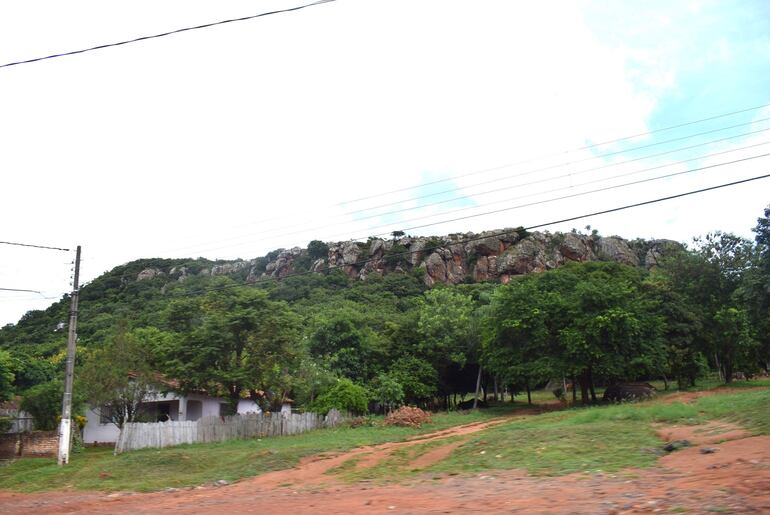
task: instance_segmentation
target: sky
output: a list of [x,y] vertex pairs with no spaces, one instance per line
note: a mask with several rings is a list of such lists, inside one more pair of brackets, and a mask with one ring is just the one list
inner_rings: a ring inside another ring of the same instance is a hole
[[[534,225],[770,173],[770,27],[770,5],[765,1],[605,1],[339,0],[305,9],[81,54],[0,69],[0,240],[83,249],[81,280],[86,281],[130,260],[152,257],[254,258],[277,248],[305,247],[310,240],[340,241],[403,231],[415,235],[436,235]],[[0,2],[0,64],[299,5],[297,0],[208,2],[189,0],[114,2],[72,0]],[[649,206],[542,228],[553,231],[591,226],[602,234],[684,241],[717,229],[752,238],[751,229],[770,201],[770,178]],[[41,293],[0,292],[0,325],[16,322],[27,310],[44,309],[68,290],[74,253],[0,245],[0,288],[32,289]]]

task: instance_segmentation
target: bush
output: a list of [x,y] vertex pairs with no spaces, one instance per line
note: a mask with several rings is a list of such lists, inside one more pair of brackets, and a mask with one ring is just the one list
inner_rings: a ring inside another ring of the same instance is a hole
[[63,390],[63,383],[60,381],[52,381],[40,384],[33,387],[28,390],[23,397],[20,407],[23,411],[30,413],[34,419],[36,428],[40,430],[55,430],[58,424],[58,418],[61,414]]
[[362,386],[358,385],[347,379],[341,379],[329,389],[318,397],[311,407],[311,410],[320,413],[326,413],[333,408],[343,411],[348,411],[354,414],[365,414],[368,410],[369,395],[367,390]]
[[393,426],[418,428],[423,424],[432,422],[431,414],[416,407],[404,406],[392,412],[385,417],[384,424]]

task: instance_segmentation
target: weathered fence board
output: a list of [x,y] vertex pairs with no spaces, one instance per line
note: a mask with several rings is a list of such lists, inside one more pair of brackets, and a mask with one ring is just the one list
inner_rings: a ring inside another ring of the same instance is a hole
[[339,424],[345,418],[333,409],[326,417],[315,413],[287,414],[276,413],[272,414],[253,413],[221,417],[204,417],[196,421],[170,421],[154,423],[126,423],[122,429],[115,448],[115,454],[143,448],[160,448],[184,444],[219,442],[234,439],[259,438],[297,434],[325,427],[332,427]]

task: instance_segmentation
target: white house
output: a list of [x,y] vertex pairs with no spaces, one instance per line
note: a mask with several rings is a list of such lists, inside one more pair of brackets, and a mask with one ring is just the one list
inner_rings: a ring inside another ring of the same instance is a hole
[[[157,393],[150,396],[141,405],[143,413],[158,421],[173,420],[186,421],[194,421],[207,416],[221,416],[227,412],[229,405],[227,399],[193,393],[189,394],[170,393]],[[102,415],[98,406],[87,410],[86,416],[87,420],[83,433],[84,442],[88,444],[103,443],[113,443],[117,441],[120,433],[118,427]],[[237,413],[242,414],[253,412],[258,413],[262,411],[255,402],[249,399],[242,399],[238,401]]]

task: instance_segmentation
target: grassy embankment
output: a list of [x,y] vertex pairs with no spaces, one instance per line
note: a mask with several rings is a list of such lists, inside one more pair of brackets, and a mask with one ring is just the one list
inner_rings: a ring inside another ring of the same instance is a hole
[[[755,434],[770,434],[770,389],[703,397],[690,404],[664,402],[666,397],[643,403],[593,407],[549,413],[515,420],[473,435],[447,457],[439,462],[422,469],[410,468],[410,463],[420,456],[452,440],[422,444],[398,450],[374,467],[357,470],[353,462],[344,464],[333,472],[345,479],[353,481],[363,479],[388,480],[424,473],[445,474],[485,472],[503,469],[525,469],[531,475],[560,475],[578,472],[616,472],[626,468],[652,466],[658,459],[649,449],[662,447],[662,443],[655,433],[655,424],[682,424],[697,425],[712,420],[732,421]],[[769,381],[736,383],[735,387],[770,386]]]
[[[518,468],[537,475],[557,475],[580,471],[617,471],[627,467],[640,467],[653,465],[657,458],[642,448],[662,446],[654,432],[653,423],[681,423],[696,424],[716,419],[733,421],[757,434],[770,434],[770,388],[701,398],[691,404],[651,402],[613,406],[581,408],[516,419],[471,436],[444,460],[420,470],[410,469],[408,465],[414,458],[439,446],[456,440],[451,439],[414,445],[397,451],[382,462],[368,469],[356,470],[350,462],[336,471],[339,476],[348,479],[394,479],[425,472],[449,474]],[[97,490],[127,490],[146,491],[174,487],[194,486],[222,479],[230,481],[294,466],[301,457],[327,452],[333,452],[390,441],[400,441],[415,435],[491,418],[527,406],[518,402],[507,407],[468,414],[441,414],[434,416],[434,422],[418,430],[392,427],[366,427],[325,430],[289,437],[184,446],[160,450],[143,450],[116,456],[107,448],[88,449],[73,456],[70,466],[59,468],[52,459],[23,459],[0,468],[0,487],[23,491],[35,491],[66,488]],[[754,382],[735,386],[770,386],[770,382]]]
[[[195,444],[163,449],[147,449],[113,456],[112,447],[87,448],[73,455],[68,466],[58,467],[55,459],[39,458],[25,458],[0,467],[0,487],[27,492],[66,488],[97,490],[125,490],[148,491],[174,487],[194,486],[223,479],[230,481],[271,471],[294,467],[302,457],[328,452],[345,451],[356,447],[392,441],[400,441],[419,434],[436,431],[454,426],[486,420],[500,415],[504,410],[496,409],[490,411],[442,414],[434,415],[432,423],[419,429],[392,427],[367,427],[327,429],[294,436],[232,441],[216,444]],[[525,406],[518,403],[514,410]]]

